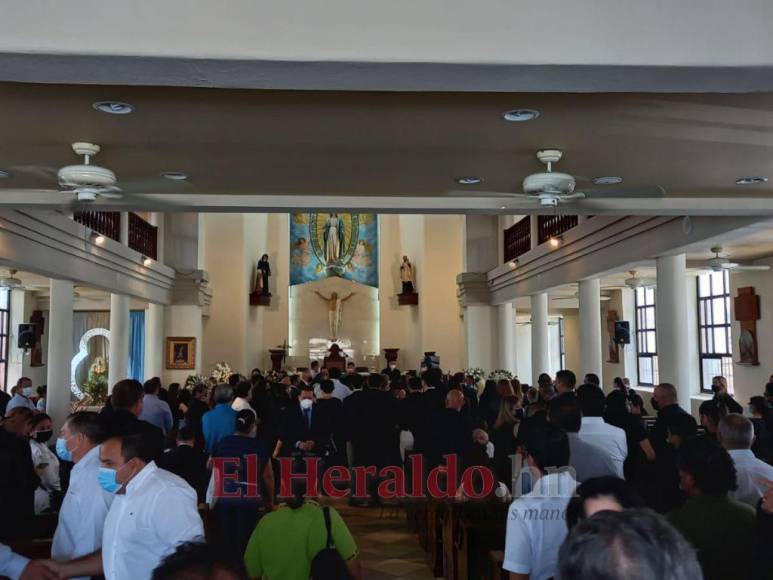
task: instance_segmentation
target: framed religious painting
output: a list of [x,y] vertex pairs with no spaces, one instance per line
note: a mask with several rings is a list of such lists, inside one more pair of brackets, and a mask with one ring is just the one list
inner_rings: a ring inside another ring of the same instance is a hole
[[196,341],[196,337],[167,337],[166,342],[166,369],[191,370],[195,369],[196,358],[195,360]]

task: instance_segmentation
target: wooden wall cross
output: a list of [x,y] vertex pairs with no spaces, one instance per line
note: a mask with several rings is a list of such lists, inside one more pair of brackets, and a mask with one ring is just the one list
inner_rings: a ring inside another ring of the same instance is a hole
[[734,298],[734,302],[735,320],[740,323],[739,348],[739,359],[736,364],[745,365],[759,365],[757,342],[756,321],[760,319],[760,297],[754,293],[754,287],[737,288],[738,296]]

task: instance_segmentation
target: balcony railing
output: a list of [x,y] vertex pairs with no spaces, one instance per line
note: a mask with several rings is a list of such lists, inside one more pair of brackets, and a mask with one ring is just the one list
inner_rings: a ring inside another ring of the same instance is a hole
[[92,211],[82,211],[74,213],[73,218],[74,220],[90,229],[116,241],[120,241],[120,212]]
[[[134,213],[128,213],[128,247],[152,259],[157,259],[157,228]],[[73,219],[77,222],[107,237],[120,242],[120,233],[121,227],[120,212],[92,211],[74,212]]]
[[134,213],[129,213],[129,229],[128,246],[146,256],[153,259],[157,259],[157,228],[146,221]]
[[531,239],[530,216],[527,216],[509,228],[504,231],[504,258],[506,262],[513,260],[531,249]]
[[538,243],[542,244],[546,242],[551,238],[556,237],[578,225],[578,216],[574,215],[538,215]]

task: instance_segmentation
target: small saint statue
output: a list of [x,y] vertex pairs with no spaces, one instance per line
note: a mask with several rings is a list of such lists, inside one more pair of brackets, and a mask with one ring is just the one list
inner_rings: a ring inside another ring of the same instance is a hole
[[256,292],[265,296],[271,296],[269,289],[269,277],[271,276],[271,272],[268,254],[264,254],[257,263],[255,291]]
[[338,340],[338,333],[342,320],[342,307],[343,303],[351,298],[355,293],[350,293],[346,298],[340,298],[336,292],[332,292],[330,297],[326,297],[318,291],[314,290],[316,295],[328,303],[328,314],[331,336],[331,340]]
[[407,256],[403,256],[402,262],[400,266],[400,277],[402,285],[402,294],[414,294],[415,292],[414,286],[415,278],[415,269]]

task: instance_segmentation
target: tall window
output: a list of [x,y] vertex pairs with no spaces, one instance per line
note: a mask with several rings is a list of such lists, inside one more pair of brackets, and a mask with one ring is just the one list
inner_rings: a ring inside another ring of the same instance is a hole
[[636,333],[638,376],[640,385],[651,386],[658,384],[659,380],[658,373],[658,364],[656,344],[656,320],[655,289],[651,287],[641,287],[636,289],[635,299],[636,315]]
[[558,318],[559,340],[560,368],[562,369],[566,369],[565,338],[565,329],[564,320],[563,316]]
[[733,370],[729,276],[727,271],[709,273],[698,276],[697,292],[698,300],[699,346],[701,381],[701,390],[711,392],[712,377],[722,375],[727,379],[729,392],[733,393]]
[[6,390],[7,384],[8,355],[9,351],[10,329],[10,301],[11,293],[9,288],[0,288],[0,390]]

